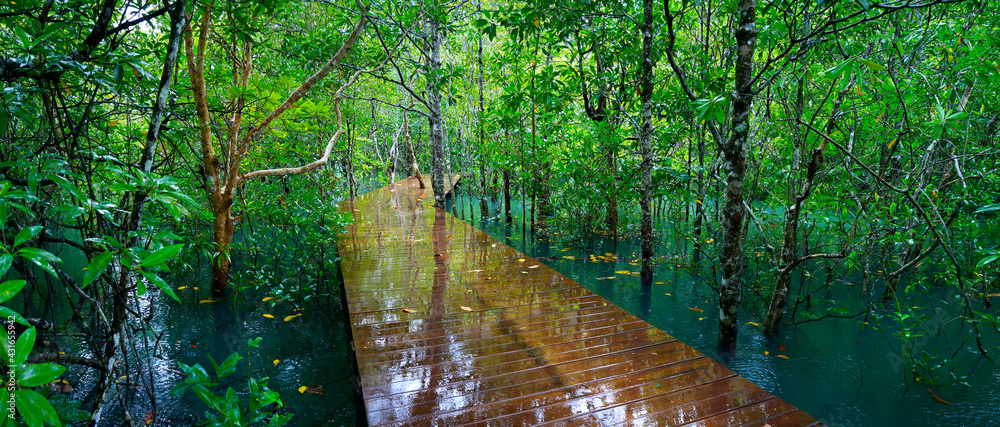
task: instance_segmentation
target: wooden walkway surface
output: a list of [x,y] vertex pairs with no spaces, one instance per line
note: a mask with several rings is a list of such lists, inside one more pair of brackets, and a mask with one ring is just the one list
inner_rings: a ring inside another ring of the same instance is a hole
[[350,320],[369,425],[495,425],[499,426],[554,425],[608,426],[613,425],[800,426],[819,425],[814,418],[753,384],[689,346],[605,300],[579,284],[441,210],[430,207],[433,202],[431,189],[421,190],[413,177],[341,203],[340,209],[354,213],[354,223],[338,241]]

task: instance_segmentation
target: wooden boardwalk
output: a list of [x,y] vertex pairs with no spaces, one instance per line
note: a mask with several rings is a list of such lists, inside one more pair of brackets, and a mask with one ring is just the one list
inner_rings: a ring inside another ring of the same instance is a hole
[[687,345],[616,306],[572,280],[439,209],[434,209],[431,189],[420,190],[412,178],[341,203],[340,208],[353,213],[354,223],[338,241],[342,270],[367,419],[369,425],[495,425],[499,426],[556,425],[608,426],[613,425],[800,426],[820,424],[814,418],[760,388]]

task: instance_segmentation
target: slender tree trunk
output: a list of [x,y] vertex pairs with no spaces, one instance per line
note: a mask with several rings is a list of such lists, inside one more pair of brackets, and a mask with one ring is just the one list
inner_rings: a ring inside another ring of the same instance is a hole
[[756,42],[755,13],[755,0],[740,0],[738,6],[738,22],[735,32],[737,48],[735,67],[735,91],[732,102],[731,135],[721,148],[723,155],[723,164],[727,172],[726,179],[725,200],[722,213],[723,239],[721,255],[722,277],[720,285],[720,296],[719,341],[728,345],[734,344],[737,334],[738,309],[742,287],[743,260],[742,253],[742,224],[744,213],[744,185],[747,157],[747,147],[751,121],[750,116],[753,98],[752,86],[754,63],[753,54]]
[[[823,161],[823,151],[828,143],[825,137],[813,151],[807,167],[806,176],[790,207],[786,211],[782,245],[780,252],[780,259],[772,298],[766,316],[764,327],[765,333],[770,334],[778,331],[782,322],[785,305],[790,288],[792,270],[799,263],[796,254],[796,249],[798,233],[798,223],[803,207],[810,196],[816,175]],[[831,114],[826,127],[826,134],[829,135],[833,130],[840,107],[851,84],[844,88],[833,103]],[[802,79],[800,81],[796,103],[795,139],[801,142],[795,147],[798,151],[803,139],[798,134],[798,121],[802,119],[803,97]],[[794,173],[799,171],[798,159],[794,159],[792,169]]]
[[502,174],[503,176],[503,184],[505,219],[508,224],[512,222],[511,203],[510,172],[506,169],[504,169]]
[[698,144],[698,158],[700,167],[698,172],[697,193],[695,205],[695,216],[693,224],[694,243],[693,244],[693,262],[699,262],[702,254],[703,227],[705,216],[706,182],[705,166],[704,162],[705,158],[705,133],[703,128],[699,133]]
[[[442,209],[446,208],[444,181],[445,155],[443,133],[443,121],[441,107],[441,96],[438,84],[433,78],[428,78],[427,95],[429,110],[430,141],[432,153],[432,186],[435,198],[434,206]],[[427,42],[430,48],[428,70],[430,75],[434,76],[440,68],[441,63],[440,56],[440,48],[441,42],[438,22],[434,16],[428,18],[428,31]]]
[[[418,181],[420,189],[425,189],[426,187],[422,176],[420,172],[418,163],[415,155],[415,151],[413,147],[409,126],[408,115],[408,110],[403,109],[403,118],[404,122],[403,126],[405,134],[405,142],[409,150],[413,172]],[[412,108],[414,104],[411,98],[410,108]]]
[[478,118],[477,122],[479,133],[480,145],[479,149],[482,154],[479,160],[480,170],[480,181],[482,193],[480,200],[481,217],[485,218],[489,216],[489,207],[486,197],[487,191],[486,180],[485,157],[485,130],[484,121],[485,117],[484,102],[484,93],[483,89],[484,83],[483,50],[483,45],[482,34],[478,39],[478,52],[477,56],[478,74],[478,89],[479,95]]
[[652,27],[653,23],[652,0],[643,0],[644,20],[640,28],[643,50],[640,85],[641,111],[641,124],[639,136],[640,152],[642,159],[641,168],[641,192],[640,196],[641,218],[640,230],[642,263],[641,274],[642,283],[649,283],[652,279],[652,265],[654,238],[652,223],[652,169],[653,165],[652,140],[653,132],[651,120],[652,108],[653,76]]
[[[170,6],[169,14],[171,21],[166,55],[147,133],[143,152],[139,165],[146,174],[152,171],[156,148],[168,97],[170,93],[171,79],[176,63],[182,37],[182,31],[188,19],[186,9],[187,1],[181,0]],[[101,424],[104,403],[113,378],[113,369],[116,364],[116,356],[121,339],[121,334],[128,315],[126,308],[129,303],[129,276],[122,268],[119,279],[112,281],[113,309],[112,319],[107,332],[112,338],[106,340],[102,360],[106,369],[101,370],[92,394],[97,396],[91,407],[92,421],[95,425]],[[129,230],[136,231],[140,228],[146,197],[146,192],[138,191],[133,194],[133,204],[128,223]],[[131,246],[135,244],[134,236],[125,246]],[[157,406],[153,400],[153,407]]]

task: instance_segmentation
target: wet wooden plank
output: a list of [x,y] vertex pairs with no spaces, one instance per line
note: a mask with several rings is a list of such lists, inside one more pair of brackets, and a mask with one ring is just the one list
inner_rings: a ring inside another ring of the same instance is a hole
[[434,207],[431,189],[418,189],[416,179],[411,178],[341,203],[340,210],[351,212],[355,221],[338,241],[345,292],[369,425],[582,425],[740,425],[803,426],[819,424],[815,419],[763,390],[685,344],[609,302],[561,274]]

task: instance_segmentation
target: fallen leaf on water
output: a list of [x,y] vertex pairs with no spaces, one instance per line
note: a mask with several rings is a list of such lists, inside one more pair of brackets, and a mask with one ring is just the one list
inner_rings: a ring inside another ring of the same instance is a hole
[[73,391],[74,389],[69,383],[68,381],[64,380],[56,380],[49,384],[52,390],[53,391],[64,392],[68,393]]
[[200,289],[196,286],[191,289],[198,291],[196,290],[198,290]]
[[616,274],[627,274],[631,273],[629,271],[621,270],[619,271],[615,271]]
[[323,391],[323,387],[322,385],[318,385],[316,386],[312,386],[306,387],[306,392],[317,394],[324,394]]
[[780,345],[778,349],[780,350],[778,351],[786,351],[786,346],[784,345]]
[[145,414],[143,418],[145,425],[149,425],[154,420],[156,415],[154,411],[150,411]]
[[947,405],[953,405],[953,404],[949,402],[944,400],[936,395],[931,389],[927,388],[927,390],[935,400]]
[[461,309],[465,311],[470,312],[474,310],[469,307],[465,306],[460,306]]
[[764,353],[765,355],[769,355],[769,351],[766,351],[765,349]]
[[563,259],[570,260],[574,260],[578,259],[577,257],[573,256],[564,256]]
[[307,389],[307,387],[305,386],[300,386],[298,389],[298,390],[300,393],[304,393]]
[[613,276],[609,276],[607,277],[598,277],[597,280],[611,280],[620,279],[617,277]]
[[414,313],[418,311],[416,310],[407,308],[403,308],[402,311],[406,313]]
[[217,300],[211,299],[204,299],[198,302],[201,304],[210,303],[212,303],[217,302]]
[[613,257],[617,256],[616,254],[608,253],[603,254],[608,257]]
[[761,325],[757,323],[750,321],[752,322],[748,322],[748,324],[754,325],[760,327],[758,326],[762,326]]
[[187,286],[182,286],[177,289],[179,290],[183,290],[187,288]]
[[665,293],[666,296],[673,296],[669,293]]
[[666,282],[662,281],[656,281],[655,284],[663,284]]
[[280,363],[280,360],[279,359],[275,359],[274,361],[273,359],[273,364],[276,365]]
[[568,251],[571,249],[569,248],[564,248],[559,250],[562,252]]
[[272,297],[268,296],[270,297],[266,297],[262,299],[262,302],[266,302],[274,299],[274,297]]
[[784,355],[780,354],[778,354],[777,357],[785,359],[790,359],[790,358]]
[[691,310],[699,312],[703,312],[705,311],[701,309],[696,307],[689,307],[689,310]]
[[262,314],[263,317],[270,318],[272,319],[275,318],[272,314],[266,313]]
[[286,323],[287,322],[293,319],[302,315],[302,313],[300,313],[296,314],[287,316],[283,319]]
[[700,321],[704,320],[704,318],[700,317],[697,319]]

